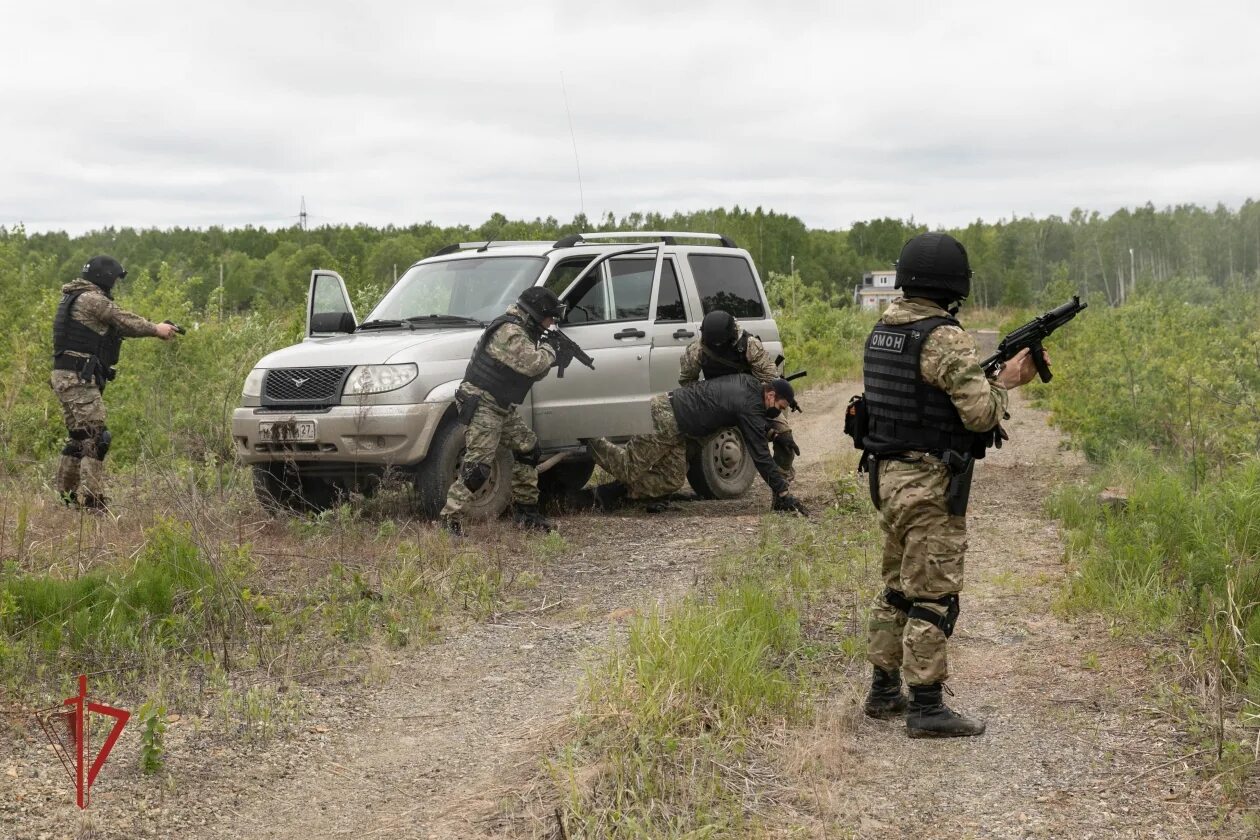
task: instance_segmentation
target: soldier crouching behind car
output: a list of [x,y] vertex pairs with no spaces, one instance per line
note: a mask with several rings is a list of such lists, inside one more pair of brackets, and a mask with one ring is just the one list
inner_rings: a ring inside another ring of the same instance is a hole
[[519,416],[516,409],[535,383],[543,378],[556,361],[556,351],[541,338],[563,313],[563,306],[554,293],[540,286],[526,289],[504,314],[490,323],[475,347],[456,397],[460,421],[467,425],[465,440],[466,451],[460,473],[451,485],[439,519],[445,529],[454,535],[464,535],[463,510],[490,478],[500,442],[513,452],[512,497],[514,522],[525,528],[551,532],[555,526],[540,514],[537,466],[541,453],[536,435]]
[[119,307],[112,301],[114,285],[128,273],[115,258],[97,255],[83,266],[80,278],[64,285],[53,323],[53,369],[49,383],[62,408],[68,439],[59,458],[55,484],[59,496],[66,505],[79,505],[91,511],[107,511],[108,500],[104,493],[106,476],[104,462],[112,437],[107,427],[102,394],[108,381],[114,378],[123,338],[153,336],[169,341],[176,333],[176,327],[168,323],[155,323]]
[[[702,373],[705,381],[740,373],[750,374],[765,384],[779,377],[775,364],[761,340],[742,329],[732,315],[722,310],[713,310],[703,318],[700,328],[700,337],[692,341],[685,349],[680,361],[679,384],[685,387],[698,382]],[[767,436],[772,443],[774,460],[790,484],[795,479],[794,458],[801,453],[795,441],[785,413],[769,420]]]
[[774,493],[773,509],[809,515],[803,505],[790,494],[787,480],[770,455],[767,445],[767,425],[790,407],[796,407],[792,385],[782,378],[763,384],[750,374],[737,374],[704,381],[652,398],[651,411],[655,433],[633,437],[624,445],[616,445],[601,437],[585,441],[595,462],[618,481],[595,489],[597,503],[609,507],[625,495],[637,500],[667,497],[681,488],[686,474],[686,436],[702,438],[732,425],[738,429],[760,475]]

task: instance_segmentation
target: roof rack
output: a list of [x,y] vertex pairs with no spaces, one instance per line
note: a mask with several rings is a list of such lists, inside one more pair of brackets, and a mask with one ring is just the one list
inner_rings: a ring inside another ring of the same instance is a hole
[[433,257],[444,255],[464,250],[470,250],[485,251],[492,248],[534,245],[551,245],[550,240],[488,240],[481,241],[454,243],[444,246],[429,256]]
[[624,231],[622,232],[593,232],[573,234],[556,241],[554,247],[559,248],[566,248],[594,240],[619,240],[632,238],[639,239],[658,239],[668,245],[676,245],[676,239],[693,239],[716,240],[729,249],[738,247],[733,240],[723,235],[714,233],[646,231]]

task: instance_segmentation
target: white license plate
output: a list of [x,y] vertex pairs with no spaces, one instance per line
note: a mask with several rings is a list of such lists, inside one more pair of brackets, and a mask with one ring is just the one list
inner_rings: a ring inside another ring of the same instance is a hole
[[307,421],[286,420],[282,421],[263,421],[259,423],[259,435],[262,440],[274,442],[312,442],[316,440],[316,421]]

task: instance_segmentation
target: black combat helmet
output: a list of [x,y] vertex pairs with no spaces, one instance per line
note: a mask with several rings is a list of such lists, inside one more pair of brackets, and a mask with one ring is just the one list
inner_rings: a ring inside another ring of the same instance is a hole
[[969,294],[972,273],[965,248],[957,240],[945,233],[925,233],[911,239],[903,247],[896,265],[895,288],[902,289],[906,296],[927,298],[935,300],[954,301],[966,299]]
[[545,287],[535,286],[524,290],[520,295],[516,303],[528,315],[540,324],[549,317],[561,320],[567,308],[560,301],[555,293]]
[[734,317],[726,311],[720,310],[714,310],[705,315],[701,323],[700,330],[703,344],[712,348],[721,348],[732,344],[738,337],[738,331]]
[[119,261],[112,257],[104,255],[92,257],[82,268],[81,277],[96,285],[107,293],[111,292],[117,279],[125,277],[127,273]]

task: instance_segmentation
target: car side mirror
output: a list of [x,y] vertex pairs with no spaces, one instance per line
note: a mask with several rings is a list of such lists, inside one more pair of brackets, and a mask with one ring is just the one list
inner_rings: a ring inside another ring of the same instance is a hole
[[316,313],[311,316],[311,332],[316,333],[353,333],[356,328],[355,318],[350,312],[329,312],[327,313]]

